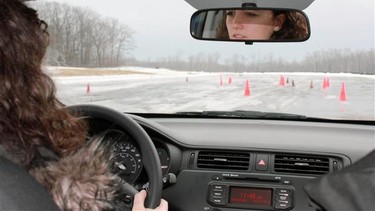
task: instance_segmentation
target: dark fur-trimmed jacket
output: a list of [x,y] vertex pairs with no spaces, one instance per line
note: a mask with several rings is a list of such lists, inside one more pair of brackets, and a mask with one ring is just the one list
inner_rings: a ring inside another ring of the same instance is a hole
[[[61,210],[91,210],[95,211],[104,210],[116,210],[117,208],[114,203],[116,195],[119,191],[119,186],[116,182],[116,176],[110,172],[110,160],[112,157],[111,151],[108,145],[102,142],[100,138],[95,138],[81,148],[67,156],[60,158],[55,157],[47,148],[40,148],[37,158],[29,172],[33,176],[51,193],[54,201]],[[6,155],[0,144],[0,153],[7,158],[14,161],[11,155]]]

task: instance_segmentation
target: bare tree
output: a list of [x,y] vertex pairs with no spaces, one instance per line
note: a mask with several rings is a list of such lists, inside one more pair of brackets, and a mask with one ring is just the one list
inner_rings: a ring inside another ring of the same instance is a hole
[[133,39],[134,31],[124,24],[114,19],[104,18],[92,10],[80,7],[74,7],[66,4],[62,4],[55,2],[32,2],[31,5],[37,9],[41,16],[49,25],[49,31],[51,39],[46,61],[54,65],[85,66],[116,66],[121,65],[125,57],[131,53],[135,47]]

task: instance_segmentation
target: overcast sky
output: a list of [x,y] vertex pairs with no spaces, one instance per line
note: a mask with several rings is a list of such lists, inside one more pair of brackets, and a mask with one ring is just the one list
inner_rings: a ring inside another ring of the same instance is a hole
[[374,0],[316,0],[304,12],[309,16],[312,32],[310,39],[308,41],[300,43],[256,43],[252,46],[247,46],[243,43],[214,42],[210,41],[200,41],[196,40],[190,36],[189,27],[189,23],[191,15],[196,10],[183,0],[149,0],[145,1],[137,0],[58,0],[58,2],[68,2],[69,4],[84,5],[89,7],[105,16],[114,17],[135,30],[134,40],[137,48],[133,51],[133,56],[139,59],[145,60],[149,59],[153,60],[162,57],[172,56],[178,54],[183,57],[199,53],[212,53],[219,52],[224,59],[236,54],[248,56],[253,55],[260,56],[272,53],[276,58],[281,57],[290,60],[297,60],[307,53],[319,50],[337,48],[341,49],[345,48],[354,49],[367,49],[374,48]]

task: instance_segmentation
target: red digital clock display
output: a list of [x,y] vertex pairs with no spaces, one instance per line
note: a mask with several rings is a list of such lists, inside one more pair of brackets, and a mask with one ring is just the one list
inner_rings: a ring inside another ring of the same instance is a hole
[[252,205],[261,206],[271,206],[272,204],[272,189],[265,189],[251,188],[247,188],[231,187],[230,190],[229,203],[234,204]]

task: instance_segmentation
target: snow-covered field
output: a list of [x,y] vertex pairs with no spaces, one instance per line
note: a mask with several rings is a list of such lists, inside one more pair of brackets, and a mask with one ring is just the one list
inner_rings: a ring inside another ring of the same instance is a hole
[[[340,119],[366,119],[375,120],[375,76],[346,74],[308,73],[234,73],[183,72],[164,69],[160,69],[133,67],[116,68],[116,70],[130,70],[134,72],[140,71],[140,74],[61,77],[53,77],[57,85],[59,98],[65,104],[92,103],[106,105],[124,112],[138,112],[171,113],[181,111],[227,110],[253,110],[273,112],[282,112],[299,114],[318,117]],[[246,83],[248,79],[250,96],[245,96]],[[324,77],[329,81],[329,87],[323,88]],[[280,86],[281,77],[284,77],[285,86]],[[49,68],[49,72],[59,71],[59,68]],[[344,93],[347,100],[340,100]],[[343,85],[345,89],[343,94]]]

